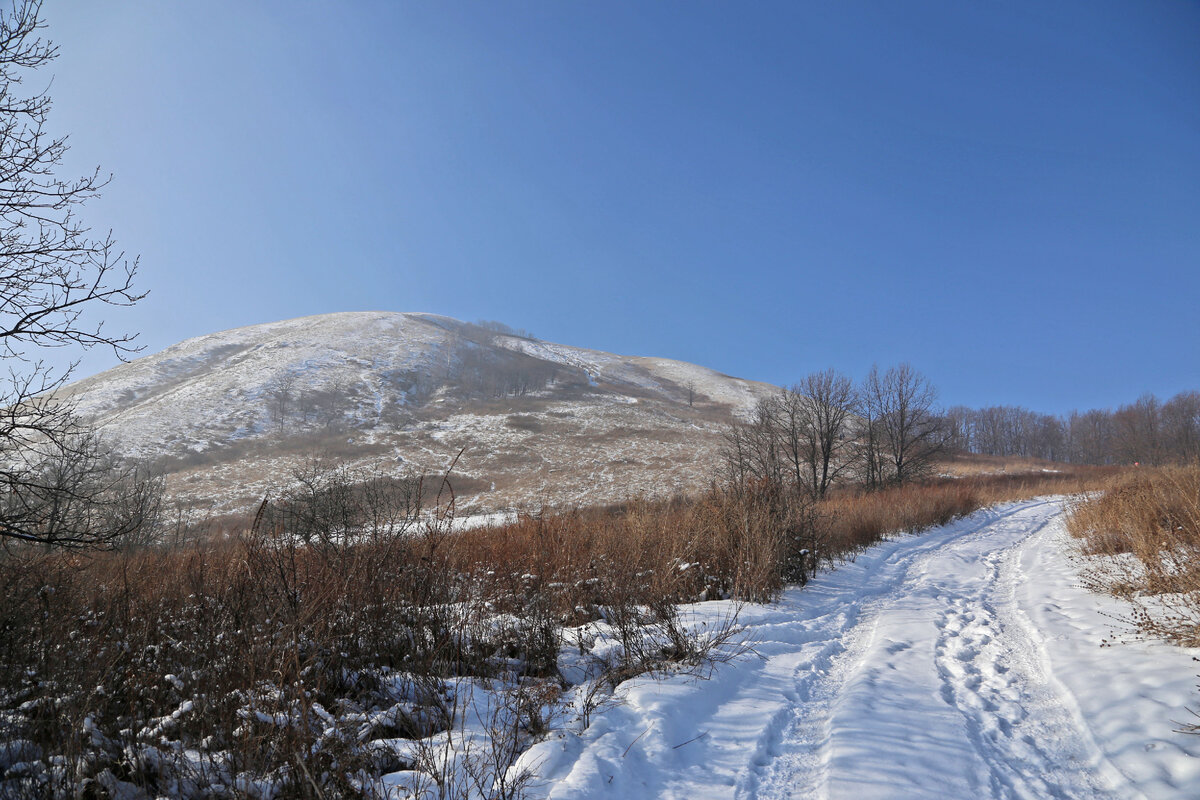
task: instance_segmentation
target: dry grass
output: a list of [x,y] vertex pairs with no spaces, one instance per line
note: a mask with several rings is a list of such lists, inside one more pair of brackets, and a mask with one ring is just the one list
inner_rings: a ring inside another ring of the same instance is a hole
[[[0,582],[3,593],[0,705],[10,713],[8,735],[33,743],[51,768],[56,757],[67,769],[43,771],[28,787],[28,796],[49,796],[108,777],[128,781],[153,793],[177,795],[181,779],[202,790],[230,783],[236,775],[275,776],[293,797],[310,795],[308,784],[294,780],[295,758],[306,752],[308,769],[317,770],[324,793],[348,789],[343,775],[372,767],[368,753],[352,746],[356,732],[326,720],[340,717],[339,704],[352,703],[369,712],[397,703],[382,677],[395,672],[442,676],[466,669],[465,661],[488,658],[451,634],[462,620],[439,582],[429,581],[417,551],[402,545],[340,548],[298,547],[280,537],[266,536],[181,549],[81,557],[11,555],[0,563]],[[428,720],[408,719],[395,725],[419,732]],[[185,757],[186,749],[200,753],[198,761]],[[150,752],[157,766],[138,760]]]
[[1111,468],[1058,466],[1055,472],[1017,472],[1006,474],[977,474],[964,478],[946,478],[885,489],[877,492],[843,491],[832,495],[817,507],[829,530],[828,538],[834,556],[848,554],[874,543],[887,533],[904,531],[915,532],[931,526],[944,524],[986,506],[1051,494],[1075,494],[1099,487],[1114,473]]
[[935,466],[935,472],[954,477],[968,477],[984,475],[1037,473],[1046,470],[1060,471],[1064,469],[1072,469],[1065,465],[1037,458],[1016,456],[999,456],[962,452],[957,452],[941,456]]
[[618,508],[522,515],[512,524],[466,531],[456,536],[448,555],[457,571],[476,577],[490,597],[519,599],[534,591],[551,599],[556,612],[576,622],[596,617],[597,609],[622,596],[636,603],[649,604],[659,598],[687,601],[733,596],[749,599],[768,599],[778,587],[779,578],[774,575],[783,540],[765,506],[752,500],[741,503],[725,493],[715,492],[699,501],[637,501]]
[[678,622],[676,603],[727,597],[764,601],[775,597],[786,582],[805,582],[817,567],[851,555],[892,531],[917,531],[1001,500],[1080,490],[1096,473],[985,476],[897,488],[869,494],[844,491],[817,505],[763,486],[713,489],[698,499],[632,502],[621,507],[526,515],[509,525],[453,533],[446,519],[425,514],[428,486],[385,479],[357,483],[349,473],[311,474],[305,489],[266,507],[250,530],[229,538],[158,549],[67,555],[23,549],[0,555],[0,706],[5,739],[29,742],[44,768],[27,781],[0,785],[24,797],[65,795],[94,784],[96,797],[114,793],[117,780],[157,795],[219,796],[240,775],[275,781],[279,797],[358,796],[352,776],[402,769],[404,763],[382,761],[376,738],[420,738],[448,724],[442,680],[511,674],[561,688],[557,659],[566,626],[604,619],[622,644],[612,682],[667,663],[693,664],[708,657]]
[[1200,645],[1200,465],[1138,469],[1126,472],[1111,482],[1102,493],[1076,505],[1067,521],[1070,532],[1082,541],[1085,553],[1101,557],[1087,560],[1085,578],[1092,587],[1133,601],[1132,621],[1142,634],[1191,646]]
[[611,508],[522,515],[515,523],[463,532],[448,546],[454,569],[483,583],[491,597],[519,598],[535,590],[553,597],[556,612],[573,619],[589,614],[616,592],[631,594],[639,603],[666,596],[682,601],[728,597],[769,601],[787,581],[805,582],[818,564],[829,564],[867,547],[892,532],[913,532],[944,523],[992,504],[1050,494],[1079,493],[1100,487],[1115,473],[1111,468],[1071,467],[1059,471],[983,475],[962,479],[942,479],[872,492],[845,489],[818,503],[766,487],[715,488],[696,500],[638,501]]
[[[533,696],[556,697],[563,686],[556,662],[566,624],[604,619],[621,643],[611,682],[672,663],[694,669],[716,656],[709,634],[691,634],[676,616],[676,602],[713,594],[750,594],[774,566],[777,548],[765,548],[746,537],[770,529],[765,513],[726,535],[726,542],[690,527],[701,506],[635,504],[619,511],[525,517],[510,527],[454,534],[447,516],[425,514],[426,486],[383,479],[358,483],[337,471],[310,476],[305,488],[264,508],[250,530],[230,539],[124,552],[65,554],[18,548],[0,556],[0,741],[19,742],[35,766],[0,770],[0,795],[24,797],[144,793],[154,796],[228,796],[239,781],[267,781],[277,797],[361,797],[355,775],[376,775],[415,765],[379,759],[389,750],[373,746],[375,739],[424,739],[453,719],[443,683],[456,678],[514,680]],[[535,732],[509,731],[519,740]]]

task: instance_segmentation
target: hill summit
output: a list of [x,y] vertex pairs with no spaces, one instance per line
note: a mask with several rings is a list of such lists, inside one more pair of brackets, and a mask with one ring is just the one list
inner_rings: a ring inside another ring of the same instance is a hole
[[447,317],[420,313],[353,312],[321,315],[250,326],[193,338],[70,385],[66,391],[124,455],[155,461],[167,470],[169,495],[188,506],[219,513],[243,510],[283,485],[315,458],[390,473],[441,473],[461,451],[454,473],[461,508],[482,512],[518,507],[619,502],[633,495],[662,497],[703,487],[711,478],[723,428],[776,387],[730,377],[696,365],[666,359],[624,356],[542,341],[498,323],[467,323]]

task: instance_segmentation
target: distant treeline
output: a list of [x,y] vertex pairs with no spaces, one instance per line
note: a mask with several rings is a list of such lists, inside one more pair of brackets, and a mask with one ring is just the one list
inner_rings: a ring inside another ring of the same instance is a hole
[[1145,394],[1136,401],[1115,409],[1097,409],[1060,416],[1039,413],[1017,406],[998,406],[976,409],[958,406],[945,411],[947,446],[961,451],[996,456],[1024,456],[1080,464],[1164,464],[1200,460],[1200,391],[1184,391],[1164,402],[1152,394]]

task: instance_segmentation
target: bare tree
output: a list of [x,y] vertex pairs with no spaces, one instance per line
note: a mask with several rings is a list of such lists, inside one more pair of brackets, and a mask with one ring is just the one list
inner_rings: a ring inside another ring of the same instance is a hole
[[1113,420],[1111,411],[1099,409],[1092,409],[1085,412],[1072,411],[1068,419],[1069,446],[1068,451],[1070,460],[1075,463],[1108,464],[1113,462]]
[[943,415],[944,432],[947,446],[950,450],[960,452],[978,452],[975,448],[975,431],[976,411],[967,407],[959,405],[947,409]]
[[41,38],[40,0],[18,0],[10,11],[0,11],[0,349],[8,369],[8,383],[0,392],[0,537],[78,542],[97,537],[80,527],[91,519],[85,515],[66,522],[52,538],[31,522],[24,510],[57,486],[39,466],[58,461],[85,459],[77,464],[84,469],[94,450],[80,445],[80,426],[68,406],[50,396],[70,378],[74,365],[55,372],[39,356],[46,348],[106,346],[122,357],[134,352],[133,336],[110,333],[84,317],[98,307],[131,305],[145,296],[132,288],[138,262],[127,260],[110,235],[97,237],[76,217],[79,207],[98,194],[108,180],[97,171],[67,180],[56,175],[68,149],[66,137],[52,137],[45,129],[52,102],[44,88],[22,91],[24,80],[57,56],[56,46]]
[[44,452],[35,447],[25,451],[19,490],[5,493],[0,508],[5,538],[63,547],[147,545],[157,536],[163,481],[143,467],[125,463],[92,432],[80,432],[63,437],[60,443]]
[[778,401],[773,398],[764,398],[757,403],[751,419],[744,422],[735,422],[726,431],[722,454],[727,473],[725,477],[730,484],[736,487],[743,487],[750,484],[767,484],[778,487],[782,485],[786,467],[783,460],[781,440],[778,423]]
[[875,483],[886,481],[902,483],[921,477],[930,470],[934,458],[943,448],[942,421],[935,408],[936,391],[930,382],[910,365],[906,363],[889,369],[882,376],[874,365],[862,386],[862,415],[866,423],[868,473]]
[[1178,461],[1190,462],[1200,459],[1200,392],[1188,391],[1177,394],[1163,405],[1161,410],[1164,438],[1169,443],[1172,457]]
[[1159,464],[1163,459],[1162,439],[1160,429],[1160,414],[1161,404],[1153,394],[1147,393],[1138,398],[1135,403],[1121,406],[1113,416],[1115,455],[1119,461],[1126,463]]
[[291,413],[295,396],[295,389],[298,379],[296,374],[288,372],[279,375],[268,385],[267,390],[269,405],[269,413],[277,428],[281,432],[285,429],[288,417]]
[[808,493],[806,468],[808,455],[805,433],[807,428],[808,411],[802,395],[793,387],[763,402],[762,407],[769,411],[768,419],[773,435],[782,471],[794,490],[799,493]]
[[978,409],[971,409],[959,406],[948,410],[943,416],[947,446],[960,451],[999,456],[1022,456],[1058,460],[1066,459],[1067,421],[1054,415],[1040,414],[1018,406],[994,406]]
[[860,390],[858,412],[861,422],[858,434],[855,440],[856,458],[860,482],[869,489],[879,488],[884,483],[884,458],[878,404],[868,390],[868,385],[865,381]]
[[852,442],[850,424],[854,417],[856,393],[851,380],[831,369],[808,375],[798,384],[758,403],[750,421],[733,425],[726,435],[724,458],[730,479],[735,483],[744,483],[749,480],[770,484],[806,499],[823,499],[834,480],[853,463],[849,453]]
[[849,427],[854,416],[853,410],[857,401],[857,394],[850,378],[831,369],[812,373],[791,389],[790,394],[797,398],[802,414],[799,442],[802,446],[807,481],[815,498],[824,498],[833,481],[849,466],[850,460],[845,457],[850,444]]

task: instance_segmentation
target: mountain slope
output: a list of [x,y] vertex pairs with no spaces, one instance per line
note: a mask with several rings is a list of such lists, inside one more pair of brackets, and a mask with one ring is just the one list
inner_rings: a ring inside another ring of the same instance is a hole
[[171,494],[184,502],[221,511],[243,509],[318,456],[393,473],[442,471],[462,451],[455,473],[463,504],[482,511],[521,505],[615,502],[634,494],[663,496],[699,488],[710,480],[723,426],[776,388],[727,376],[700,366],[664,359],[621,356],[514,335],[501,326],[484,327],[430,314],[363,312],[321,315],[235,329],[195,338],[68,386],[81,413],[94,420],[123,453],[168,465]]

